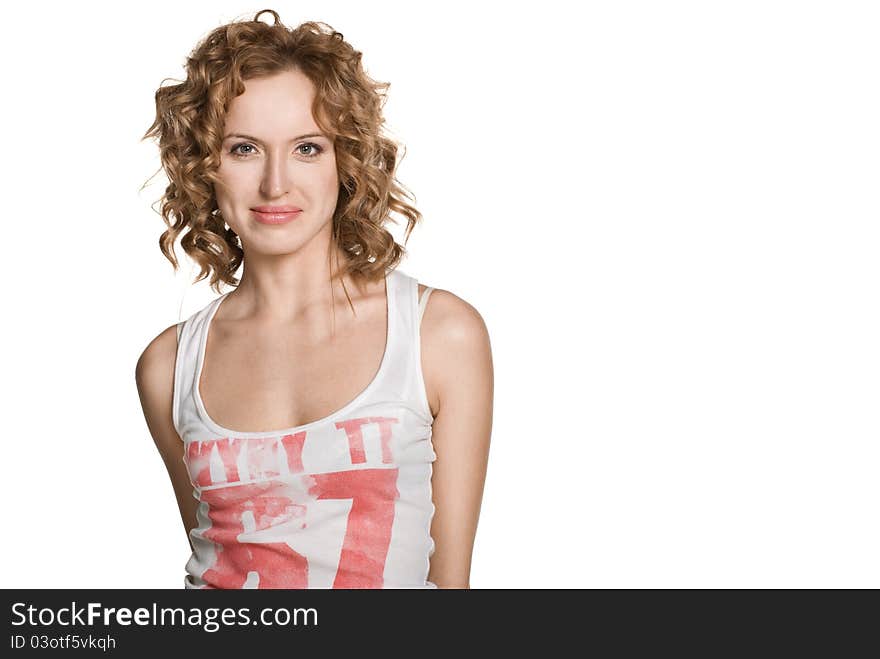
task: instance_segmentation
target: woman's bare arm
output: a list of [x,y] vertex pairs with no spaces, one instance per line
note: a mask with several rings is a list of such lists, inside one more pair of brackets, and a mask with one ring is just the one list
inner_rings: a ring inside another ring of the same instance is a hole
[[435,385],[439,401],[433,426],[432,439],[437,458],[433,465],[432,487],[435,510],[431,531],[436,547],[430,563],[429,580],[441,588],[470,588],[471,561],[486,476],[492,423],[494,379],[490,340],[484,321],[476,309],[450,292],[441,289],[433,291],[422,320],[422,369]]
[[177,346],[176,325],[172,325],[151,341],[138,360],[136,367],[136,382],[143,411],[150,434],[164,462],[173,487],[188,540],[192,549],[189,533],[197,524],[196,513],[199,502],[192,497],[193,488],[183,460],[184,444],[173,426],[172,413],[173,385]]

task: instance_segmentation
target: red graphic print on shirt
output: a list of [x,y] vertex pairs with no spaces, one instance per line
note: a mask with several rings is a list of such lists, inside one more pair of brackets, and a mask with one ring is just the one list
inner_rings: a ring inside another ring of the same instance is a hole
[[[312,566],[333,572],[332,588],[381,588],[394,518],[395,501],[399,498],[397,468],[354,468],[318,473],[306,473],[302,464],[307,435],[305,431],[288,436],[245,439],[225,438],[189,443],[185,459],[194,485],[202,488],[200,499],[206,505],[211,526],[202,532],[202,537],[213,542],[217,558],[202,577],[208,588],[309,588],[310,554],[339,556],[335,565]],[[344,431],[351,465],[392,463],[392,427],[399,419],[384,417],[364,417],[336,423],[336,428]],[[365,451],[363,428],[370,426],[378,428],[380,451]],[[317,532],[309,537],[310,524]]]

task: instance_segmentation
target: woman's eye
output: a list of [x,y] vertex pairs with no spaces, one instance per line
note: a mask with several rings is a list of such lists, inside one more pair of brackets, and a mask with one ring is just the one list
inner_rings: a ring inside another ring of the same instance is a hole
[[246,147],[253,148],[252,145],[243,143],[235,146],[230,150],[230,153],[238,157],[242,157],[251,154],[247,153],[242,153],[237,150],[241,148]]
[[306,144],[300,145],[299,149],[306,147],[310,148],[314,151],[308,154],[302,153],[308,158],[315,157],[322,152],[322,148],[316,144],[312,143],[304,143]]

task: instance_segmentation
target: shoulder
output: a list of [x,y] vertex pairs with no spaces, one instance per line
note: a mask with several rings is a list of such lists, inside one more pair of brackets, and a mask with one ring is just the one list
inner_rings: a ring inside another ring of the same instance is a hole
[[480,312],[469,302],[448,290],[438,288],[433,290],[427,302],[421,324],[422,364],[432,401],[432,411],[436,412],[444,402],[463,392],[490,389],[493,376],[493,371],[490,340],[488,328]]
[[[455,294],[445,289],[436,288],[432,291],[426,307],[422,321],[422,332],[441,337],[446,341],[451,341],[457,344],[477,344],[488,341],[488,329],[482,316],[472,304]],[[419,284],[419,299],[427,286]]]
[[141,354],[137,362],[135,371],[137,388],[144,416],[151,436],[160,453],[171,471],[179,465],[181,442],[174,425],[173,399],[174,393],[174,378],[177,349],[177,324],[168,327],[151,340]]
[[173,392],[173,380],[177,349],[177,323],[166,328],[151,340],[141,353],[137,361],[135,369],[135,377],[138,389],[142,398],[146,397],[151,399]]

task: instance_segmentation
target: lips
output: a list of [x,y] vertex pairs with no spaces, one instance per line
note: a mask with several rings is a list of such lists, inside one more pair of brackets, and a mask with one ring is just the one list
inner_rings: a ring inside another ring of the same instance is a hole
[[281,212],[264,212],[253,210],[253,216],[256,221],[265,224],[277,225],[289,222],[300,216],[302,210]]

